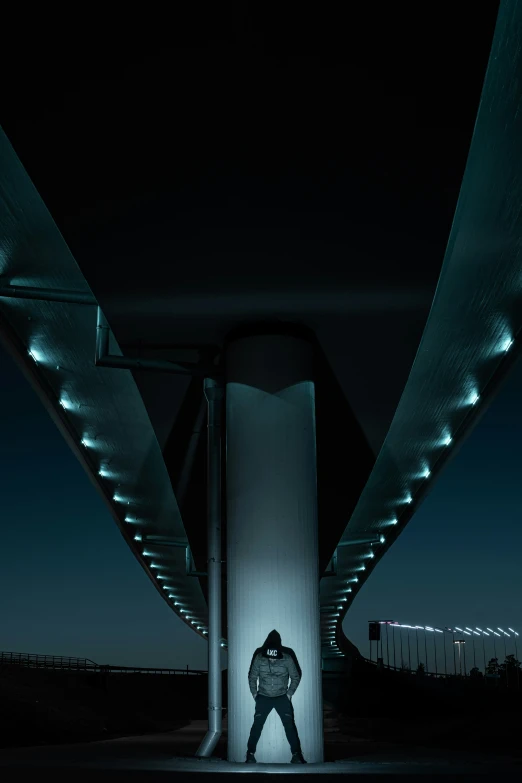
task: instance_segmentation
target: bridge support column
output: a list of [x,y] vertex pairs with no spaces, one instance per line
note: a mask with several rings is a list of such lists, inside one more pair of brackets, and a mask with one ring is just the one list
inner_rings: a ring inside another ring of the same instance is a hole
[[[254,718],[255,706],[248,684],[248,673],[254,653],[272,629],[279,630],[283,646],[294,650],[303,675],[292,702],[303,755],[308,762],[323,762],[323,730],[317,508],[314,386],[312,371],[312,346],[303,338],[286,334],[258,334],[230,339],[226,354],[227,602],[228,630],[228,761],[244,762],[249,733]],[[267,719],[257,747],[256,757],[259,762],[284,763],[290,760],[290,748],[280,719],[274,708]]]

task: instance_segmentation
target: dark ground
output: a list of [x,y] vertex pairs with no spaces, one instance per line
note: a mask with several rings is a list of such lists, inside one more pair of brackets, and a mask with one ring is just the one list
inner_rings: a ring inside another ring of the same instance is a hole
[[[506,689],[501,683],[476,679],[438,679],[388,671],[377,672],[374,667],[363,664],[354,668],[353,675],[344,681],[335,699],[336,726],[340,731],[332,733],[332,738],[338,737],[341,744],[347,743],[352,747],[368,747],[377,750],[381,747],[428,749],[442,753],[461,752],[479,754],[485,758],[496,754],[522,760],[522,690],[518,690],[513,679],[513,687]],[[327,699],[329,686],[325,683],[323,693]]]
[[[520,691],[485,686],[484,681],[473,682],[443,681],[378,671],[363,665],[354,668],[352,677],[323,676],[325,761],[381,755],[430,754],[442,758],[453,753],[477,754],[485,759],[496,756],[522,759],[522,700]],[[129,736],[162,734],[190,725],[192,721],[205,721],[207,716],[207,676],[132,674],[97,674],[14,668],[0,671],[0,748],[9,748],[89,742]],[[214,756],[226,759],[226,734],[225,730]],[[183,749],[182,756],[194,753],[200,740],[194,739],[195,747]],[[223,672],[223,696],[226,701],[226,676]]]
[[[0,672],[0,748],[24,746],[85,742],[124,736],[170,731],[188,724],[201,710],[201,699],[205,696],[206,676],[204,687],[194,688],[195,675],[183,675],[103,674],[6,667]],[[187,698],[189,685],[194,692],[192,698]]]

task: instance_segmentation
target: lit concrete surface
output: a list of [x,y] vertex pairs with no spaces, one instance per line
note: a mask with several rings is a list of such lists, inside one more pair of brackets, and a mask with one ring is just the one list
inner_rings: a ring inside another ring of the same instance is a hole
[[415,758],[408,758],[408,750],[395,749],[382,753],[317,764],[298,765],[229,763],[226,759],[226,729],[218,744],[213,758],[209,760],[198,759],[193,756],[206,730],[206,721],[198,720],[177,731],[71,745],[8,749],[0,749],[0,778],[3,782],[34,779],[34,774],[56,781],[67,780],[73,783],[113,781],[147,781],[176,776],[181,781],[189,779],[195,782],[211,773],[220,773],[220,777],[236,773],[304,776],[319,780],[330,774],[350,776],[351,781],[360,778],[367,781],[375,777],[390,776],[396,779],[408,776],[408,780],[438,778],[468,780],[485,780],[520,779],[522,763],[508,759],[475,757],[433,751],[415,752]]

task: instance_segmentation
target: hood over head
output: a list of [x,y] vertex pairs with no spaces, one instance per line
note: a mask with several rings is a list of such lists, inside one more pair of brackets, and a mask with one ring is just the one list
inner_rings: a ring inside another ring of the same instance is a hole
[[261,649],[263,657],[283,658],[283,654],[280,634],[274,628],[268,635]]

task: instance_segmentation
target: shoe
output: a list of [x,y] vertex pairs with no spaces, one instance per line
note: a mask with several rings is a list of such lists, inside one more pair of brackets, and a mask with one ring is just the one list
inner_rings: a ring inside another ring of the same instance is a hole
[[301,751],[299,751],[292,754],[291,763],[307,763],[303,757]]
[[247,752],[246,759],[245,761],[248,763],[257,763],[256,760],[254,753],[251,752]]

